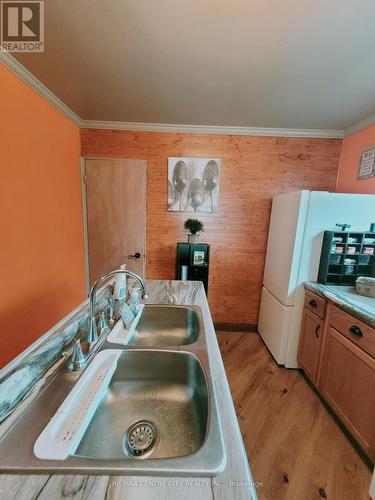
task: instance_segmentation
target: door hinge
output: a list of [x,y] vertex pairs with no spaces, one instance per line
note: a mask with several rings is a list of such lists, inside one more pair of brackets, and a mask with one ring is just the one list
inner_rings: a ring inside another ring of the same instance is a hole
[[83,174],[82,180],[84,184],[87,184],[87,175],[85,174]]

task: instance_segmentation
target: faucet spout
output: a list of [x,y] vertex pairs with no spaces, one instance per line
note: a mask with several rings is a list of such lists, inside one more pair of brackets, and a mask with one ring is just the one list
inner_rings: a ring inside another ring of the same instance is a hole
[[124,274],[136,280],[139,284],[141,288],[141,297],[146,300],[149,296],[144,283],[143,279],[137,274],[132,272],[125,269],[116,269],[101,276],[94,284],[90,291],[89,295],[90,313],[89,322],[89,326],[87,338],[87,342],[89,346],[89,350],[98,341],[97,328],[96,322],[95,315],[96,293],[98,288],[107,280],[114,276],[120,274]]
[[95,316],[95,313],[93,318],[92,316],[91,318],[91,313],[90,316],[88,330],[87,335],[87,339],[86,339],[89,351],[90,351],[97,342],[98,341],[97,328]]

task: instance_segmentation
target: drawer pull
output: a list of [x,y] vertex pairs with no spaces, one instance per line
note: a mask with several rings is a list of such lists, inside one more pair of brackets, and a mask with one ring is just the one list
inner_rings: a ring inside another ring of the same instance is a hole
[[350,332],[354,334],[354,335],[358,337],[362,337],[363,335],[363,334],[360,328],[354,325],[352,325],[349,329]]
[[319,326],[318,324],[315,330],[315,334],[317,339],[319,339],[320,324]]
[[309,301],[309,305],[312,307],[317,307],[317,304],[315,300],[313,299],[312,299]]

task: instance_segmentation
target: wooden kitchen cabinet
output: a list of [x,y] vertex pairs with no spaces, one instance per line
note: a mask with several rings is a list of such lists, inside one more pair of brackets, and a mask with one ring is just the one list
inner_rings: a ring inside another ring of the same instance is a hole
[[301,366],[311,381],[317,385],[319,359],[320,355],[322,337],[324,325],[324,321],[309,310],[310,309],[305,308],[302,322],[301,335],[301,340],[299,345],[298,360]]
[[327,301],[321,297],[311,292],[307,291],[305,293],[305,301],[304,306],[309,310],[322,319],[324,319],[326,314],[326,309]]
[[375,358],[375,330],[361,321],[354,318],[350,315],[337,307],[332,305],[330,309],[330,315],[329,324],[346,337],[371,356]]
[[370,457],[375,459],[375,359],[360,348],[333,327],[329,325],[322,361],[322,374],[320,388],[323,396],[338,416],[348,428],[352,434]]
[[375,460],[375,329],[358,320],[329,301],[320,298],[311,292],[306,292],[298,355],[298,361],[308,377],[314,384],[335,413],[371,459]]

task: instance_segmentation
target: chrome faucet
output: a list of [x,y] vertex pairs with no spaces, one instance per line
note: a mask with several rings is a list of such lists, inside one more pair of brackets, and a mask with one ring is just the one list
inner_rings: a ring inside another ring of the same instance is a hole
[[89,327],[87,337],[87,343],[89,347],[89,350],[91,350],[98,340],[96,319],[95,318],[95,312],[96,292],[99,287],[103,282],[112,277],[119,274],[124,274],[136,280],[139,284],[141,288],[141,295],[142,299],[148,299],[148,294],[144,282],[141,277],[134,273],[125,269],[117,269],[112,271],[101,276],[95,283],[91,289],[89,295],[90,310],[89,323]]
[[[70,358],[67,364],[67,370],[72,372],[79,371],[85,368],[95,354],[96,351],[105,339],[104,331],[109,330],[109,328],[106,322],[104,312],[101,313],[99,322],[100,336],[103,340],[98,343],[99,338],[97,334],[97,326],[95,316],[95,312],[96,292],[100,285],[106,280],[118,274],[125,274],[135,279],[141,285],[141,296],[144,300],[148,298],[148,293],[145,287],[144,281],[135,273],[122,269],[117,269],[105,274],[98,279],[90,290],[89,297],[90,309],[89,322],[89,326],[86,339],[86,343],[88,347],[88,352],[84,353],[81,346],[81,342],[78,338],[74,344],[73,350]],[[110,314],[110,323],[112,326],[114,322],[114,318],[111,319],[111,311]],[[97,342],[97,349],[93,349]]]

